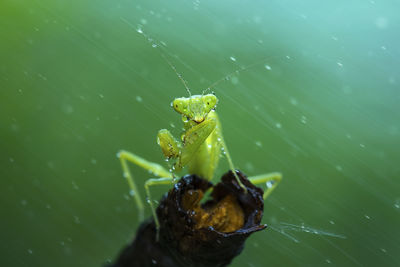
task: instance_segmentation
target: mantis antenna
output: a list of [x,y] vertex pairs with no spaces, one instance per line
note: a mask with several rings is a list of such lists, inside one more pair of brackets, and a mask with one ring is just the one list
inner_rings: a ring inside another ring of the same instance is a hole
[[[249,69],[260,64],[264,63],[267,59],[272,57],[268,57],[261,60],[259,61],[236,70],[224,76],[220,79],[216,81],[207,88],[202,92],[202,95],[206,93],[209,89],[210,90],[221,82],[225,80],[229,77],[236,73],[239,73]],[[189,88],[186,82],[182,77],[182,75],[178,73],[174,65],[167,59],[165,55],[161,52],[161,55],[174,71],[178,77],[184,85],[190,97],[191,93]],[[151,39],[147,34],[145,34],[141,28],[135,30],[142,35],[149,41],[154,41],[152,37]],[[126,20],[122,18],[120,19],[131,27],[134,28],[134,26]],[[152,47],[163,47],[156,44],[156,45]]]
[[266,60],[271,58],[270,56],[259,61],[246,66],[242,67],[239,69],[237,69],[226,75],[221,78],[213,83],[204,90],[203,93],[204,94],[208,91],[210,90],[220,83],[226,80],[235,73],[238,74],[251,68],[257,66],[266,62]]
[[[191,93],[189,88],[185,80],[183,79],[181,74],[177,72],[177,71],[175,67],[166,57],[161,51],[160,53],[163,58],[169,65],[174,71],[185,87],[190,97],[191,95]],[[141,28],[135,30],[137,31],[137,32],[144,36],[147,40],[148,41],[153,43],[152,47],[160,47],[159,49],[162,50],[161,48],[162,46],[159,45],[157,41],[145,34]],[[123,18],[121,18],[122,21],[126,23],[131,27],[134,28],[134,26],[133,25]]]
[[185,87],[190,97],[191,95],[191,93],[189,88],[186,82],[183,78],[181,74],[177,72],[176,68],[175,67],[166,57],[162,52],[161,55],[164,59],[174,71]]

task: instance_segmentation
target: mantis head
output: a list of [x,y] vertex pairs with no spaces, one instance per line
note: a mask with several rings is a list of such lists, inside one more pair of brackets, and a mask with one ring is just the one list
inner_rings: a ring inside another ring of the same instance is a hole
[[206,95],[194,95],[187,98],[181,97],[183,98],[176,98],[171,104],[176,111],[184,116],[189,120],[192,120],[198,123],[202,122],[207,116],[209,112],[215,108],[218,101],[217,97],[211,93]]

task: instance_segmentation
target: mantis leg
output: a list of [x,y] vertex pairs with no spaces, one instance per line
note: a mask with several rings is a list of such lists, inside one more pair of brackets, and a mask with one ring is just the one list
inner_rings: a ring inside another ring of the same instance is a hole
[[217,115],[214,111],[213,113],[209,113],[212,115],[216,118],[217,124],[215,136],[216,134],[217,138],[222,145],[223,150],[228,162],[230,170],[232,171],[239,185],[243,188],[245,192],[247,191],[246,187],[245,187],[237,175],[229,152],[226,144],[223,137],[221,124]]
[[154,207],[152,197],[151,199],[150,188],[148,187],[155,185],[167,185],[175,183],[172,177],[166,177],[164,178],[154,178],[150,179],[145,182],[146,197],[147,201],[150,205],[155,224],[157,232],[157,241],[158,239],[158,235],[160,226],[158,218]]
[[130,193],[135,199],[138,208],[139,214],[139,219],[141,222],[144,218],[144,206],[138,190],[130,171],[127,163],[130,162],[143,168],[151,172],[155,175],[161,177],[172,177],[172,174],[166,170],[160,165],[146,160],[132,153],[127,151],[122,150],[118,152],[117,156],[120,160],[123,171],[124,178],[126,178],[130,188]]
[[269,174],[265,174],[249,177],[249,180],[254,184],[258,184],[265,183],[267,188],[264,193],[263,196],[264,201],[272,192],[276,187],[278,185],[282,178],[282,175],[279,173],[267,173]]

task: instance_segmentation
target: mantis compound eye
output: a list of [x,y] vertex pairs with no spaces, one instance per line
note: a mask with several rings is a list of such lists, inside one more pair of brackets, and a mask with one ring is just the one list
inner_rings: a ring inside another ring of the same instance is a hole
[[188,111],[188,104],[186,99],[182,98],[176,98],[171,104],[171,105],[174,109],[176,111],[181,114],[185,114],[186,115]]
[[204,95],[202,98],[202,100],[204,104],[205,108],[205,112],[207,113],[214,109],[215,108],[217,104],[217,100],[216,96],[212,94],[207,94],[209,95]]

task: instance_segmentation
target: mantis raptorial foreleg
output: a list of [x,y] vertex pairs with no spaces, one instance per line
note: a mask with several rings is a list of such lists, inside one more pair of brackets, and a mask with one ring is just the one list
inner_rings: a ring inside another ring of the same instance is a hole
[[[184,167],[194,156],[199,148],[205,141],[212,131],[215,129],[216,123],[216,119],[208,119],[201,124],[196,125],[187,130],[183,139],[183,145],[179,144],[168,130],[160,130],[158,136],[158,142],[165,156],[169,158],[177,158],[177,161],[174,166],[176,171],[178,171]],[[164,169],[161,165],[148,161],[130,152],[129,152],[123,150],[118,153],[124,174],[124,176],[127,180],[138,207],[139,215],[139,219],[143,221],[144,215],[144,206],[129,168],[127,162],[130,162],[147,170],[159,177],[165,177],[158,179],[151,179],[145,182],[145,187],[147,196],[157,228],[159,228],[159,224],[149,190],[149,186],[159,184],[168,184],[173,183],[173,174]]]
[[263,195],[263,199],[265,200],[272,192],[276,187],[278,185],[282,178],[282,175],[279,173],[267,173],[269,174],[265,174],[249,177],[249,180],[254,184],[260,184],[265,183],[267,188],[266,189]]
[[[211,111],[208,115],[207,119],[200,124],[198,124],[189,129],[185,134],[185,140],[198,139],[196,144],[192,147],[185,145],[185,149],[187,146],[187,154],[190,158],[187,162],[184,154],[181,158],[184,167],[189,162],[189,169],[190,173],[195,173],[208,180],[212,179],[216,167],[217,167],[221,153],[222,151],[227,159],[230,169],[234,174],[239,184],[245,191],[246,189],[236,174],[234,166],[230,155],[222,134],[221,125],[218,117],[215,111]],[[213,133],[209,133],[210,129]],[[195,160],[192,160],[194,156]]]
[[144,206],[138,190],[130,171],[127,162],[130,162],[145,169],[149,171],[155,175],[161,177],[168,177],[172,179],[172,174],[166,170],[160,165],[146,160],[128,151],[120,150],[117,155],[120,160],[122,166],[123,172],[124,177],[126,178],[130,188],[130,193],[135,199],[138,209],[138,217],[141,222],[144,218]]
[[178,172],[184,167],[193,159],[200,147],[214,130],[216,126],[216,120],[213,118],[208,118],[200,124],[197,124],[188,129],[183,135],[183,144],[179,144],[169,131],[165,129],[160,130],[158,134],[158,143],[161,147],[164,154],[167,158],[176,158],[176,162],[174,165],[174,171]]
[[194,157],[200,146],[204,144],[206,140],[214,130],[216,126],[216,119],[207,117],[201,124],[197,124],[187,130],[183,136],[183,142],[184,146],[182,150],[179,160],[176,165],[180,168],[182,168],[188,164]]

